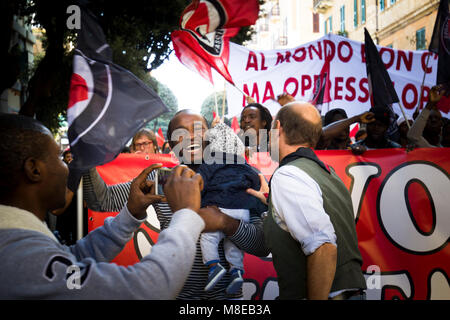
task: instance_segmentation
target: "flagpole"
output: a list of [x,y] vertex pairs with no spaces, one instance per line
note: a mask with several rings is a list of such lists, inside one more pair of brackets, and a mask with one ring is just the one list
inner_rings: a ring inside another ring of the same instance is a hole
[[400,107],[400,109],[402,113],[408,127],[409,130],[411,127],[407,118],[403,107],[400,101],[399,100],[398,104]]
[[224,82],[224,90],[223,94],[222,109],[222,119],[224,122],[225,118],[224,120],[225,111],[225,107],[226,91],[226,82]]
[[227,82],[232,85],[235,88],[243,95],[247,98],[247,97],[251,97],[248,95],[242,90],[233,83],[229,81],[220,73],[219,73],[223,78],[226,81],[225,83],[224,84],[225,89],[226,87],[226,83]]
[[246,97],[249,97],[249,95],[248,95],[242,90],[234,84],[232,83],[230,83],[233,87],[237,89],[240,93]]
[[416,110],[420,110],[420,108],[422,101],[423,95],[424,83],[427,71],[426,73],[427,68],[428,70],[428,65],[429,59],[432,53],[430,52],[428,53],[430,53],[427,58],[422,83],[420,89],[420,97],[418,103],[418,107],[417,105]]
[[77,196],[76,201],[77,199],[76,205],[77,211],[76,209],[77,214],[76,216],[77,224],[76,222],[77,227],[76,234],[76,239],[79,240],[84,237],[82,236],[84,235],[83,226],[83,179],[81,179],[80,182],[79,186],[76,192]]
[[214,89],[215,106],[215,109],[216,115],[219,115],[218,110],[217,95],[216,90],[215,92],[215,88]]

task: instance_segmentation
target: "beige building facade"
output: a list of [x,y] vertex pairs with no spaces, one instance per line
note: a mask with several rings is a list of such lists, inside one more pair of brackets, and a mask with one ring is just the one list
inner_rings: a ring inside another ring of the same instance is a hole
[[262,17],[256,22],[256,33],[251,42],[246,45],[250,48],[260,50],[266,50],[286,48],[292,48],[317,39],[328,33],[339,34],[358,41],[364,42],[364,28],[367,28],[375,43],[397,49],[410,50],[422,50],[427,48],[431,38],[439,4],[439,0],[267,0],[262,7]]
[[256,33],[251,41],[245,45],[251,49],[260,50],[266,50],[286,48],[292,48],[317,39],[323,36],[322,21],[322,17],[318,12],[313,12],[313,0],[266,0],[265,4],[261,7],[262,17],[255,23]]
[[427,48],[432,34],[438,8],[439,4],[439,0],[313,0],[313,11],[321,14],[324,22],[324,35],[329,32],[346,36],[351,39],[364,42],[364,28],[367,28],[375,43],[384,46],[388,46],[396,49],[413,50],[422,50]]

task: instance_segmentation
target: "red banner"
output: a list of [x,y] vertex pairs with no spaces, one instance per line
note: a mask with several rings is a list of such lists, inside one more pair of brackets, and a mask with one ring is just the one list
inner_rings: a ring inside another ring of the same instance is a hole
[[[449,282],[450,268],[450,246],[448,245],[450,232],[450,205],[448,201],[450,186],[450,148],[433,148],[431,149],[417,149],[408,153],[403,149],[376,150],[368,151],[362,156],[355,156],[348,151],[316,151],[317,155],[326,163],[335,169],[351,193],[355,215],[359,246],[363,259],[363,269],[368,287],[367,294],[368,299],[450,299],[450,286]],[[278,286],[275,272],[270,257],[260,258],[246,254],[244,260],[245,272],[244,299],[273,299],[278,296]],[[97,169],[108,185],[131,180],[144,168],[153,163],[162,162],[170,166],[176,165],[176,161],[168,155],[121,155],[114,161]],[[151,246],[156,242],[159,228],[158,223],[150,210],[149,219],[139,228],[134,237],[114,261],[122,265],[128,265],[137,262],[141,256],[150,252]],[[89,211],[89,232],[102,224],[105,218],[116,213],[99,213]],[[252,158],[264,160],[264,164],[252,163],[263,171],[269,168],[276,168],[276,164],[267,165],[267,155]]]

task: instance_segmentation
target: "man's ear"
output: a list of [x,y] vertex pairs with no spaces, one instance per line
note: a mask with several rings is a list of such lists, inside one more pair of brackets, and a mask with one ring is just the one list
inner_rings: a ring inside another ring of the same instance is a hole
[[279,129],[280,127],[280,121],[275,119],[274,119],[272,123],[272,129]]
[[25,175],[28,179],[29,181],[34,182],[38,182],[42,181],[43,176],[42,176],[45,169],[44,164],[41,160],[31,157],[25,160],[24,165],[24,169]]

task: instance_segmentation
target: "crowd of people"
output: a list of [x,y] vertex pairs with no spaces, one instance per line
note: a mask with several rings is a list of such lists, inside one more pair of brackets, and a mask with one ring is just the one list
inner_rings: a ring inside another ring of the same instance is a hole
[[[153,164],[132,181],[108,186],[94,167],[83,175],[83,197],[87,207],[96,211],[119,212],[118,216],[105,219],[104,225],[75,242],[73,235],[61,242],[45,223],[50,212],[55,215],[63,213],[73,201],[74,193],[66,188],[68,172],[67,163],[71,161],[70,152],[61,153],[49,130],[37,121],[25,116],[0,114],[0,260],[0,298],[115,299],[242,299],[243,267],[243,251],[263,258],[271,253],[278,280],[280,299],[313,299],[358,300],[365,299],[366,283],[361,269],[362,259],[359,249],[350,193],[336,173],[316,156],[314,150],[350,150],[358,156],[371,149],[429,147],[449,147],[448,119],[443,118],[436,106],[443,94],[441,86],[431,88],[427,105],[413,120],[396,115],[389,106],[375,106],[368,111],[349,118],[343,109],[332,109],[322,117],[311,103],[294,101],[289,95],[282,94],[278,100],[282,107],[274,117],[263,105],[253,102],[243,108],[240,118],[241,131],[237,134],[221,121],[214,121],[212,129],[203,116],[191,110],[181,110],[172,117],[167,130],[167,144],[160,150],[154,133],[147,129],[140,130],[133,138],[128,151],[135,153],[166,153],[180,146],[177,156],[180,163],[172,172],[164,186],[164,195],[155,195],[155,176],[161,164]],[[126,268],[109,263],[122,249],[146,217],[149,205],[154,207],[162,230],[151,252],[134,265]],[[278,153],[279,168],[273,174],[269,185],[262,174],[242,160],[253,152],[266,151],[267,144]],[[234,160],[223,163],[210,162],[203,151],[209,145],[213,156]],[[349,126],[358,122],[361,128],[356,141],[349,139]],[[190,133],[173,140],[172,134],[180,128]],[[74,279],[68,276],[68,268],[78,270],[79,277]],[[57,220],[56,227],[65,237],[69,237]],[[277,130],[277,139],[273,139],[269,132]],[[202,147],[198,146],[199,133],[202,142]],[[64,222],[73,226],[73,219]]]

